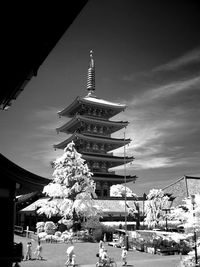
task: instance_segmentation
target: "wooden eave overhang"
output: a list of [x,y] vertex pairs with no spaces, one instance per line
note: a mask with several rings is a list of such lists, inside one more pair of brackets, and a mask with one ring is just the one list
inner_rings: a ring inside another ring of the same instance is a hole
[[[124,145],[125,144],[129,144],[131,141],[131,139],[122,139],[112,138],[96,136],[89,135],[83,134],[75,133],[67,139],[60,143],[56,145],[54,145],[55,150],[56,148],[60,149],[64,149],[67,145],[69,143],[73,140],[75,143],[77,139],[78,140],[84,140],[92,142],[111,144],[114,144],[116,149]],[[114,150],[112,149],[111,149],[107,151]]]
[[102,154],[90,153],[82,152],[82,154],[83,158],[87,160],[100,161],[108,161],[114,163],[119,163],[119,165],[124,164],[124,162],[128,163],[133,161],[134,159],[134,157],[125,157],[125,158],[123,157],[115,156],[107,154]]
[[34,4],[24,4],[23,1],[13,1],[11,4],[9,1],[5,1],[2,9],[6,17],[5,24],[1,33],[1,38],[3,41],[3,50],[6,56],[3,59],[2,65],[4,72],[2,84],[0,95],[0,109],[7,110],[23,90],[32,77],[36,76],[41,66],[50,53],[78,15],[87,3],[87,0],[76,0],[74,1],[45,3],[41,1],[38,3],[34,2]]
[[73,131],[74,133],[74,130],[70,130],[70,129],[78,127],[78,125],[82,122],[86,122],[91,124],[92,123],[97,125],[106,126],[110,126],[114,127],[113,131],[112,132],[119,130],[127,126],[128,124],[128,122],[121,121],[117,121],[103,120],[92,118],[86,117],[79,115],[77,115],[74,117],[69,121],[62,126],[58,128],[56,128],[56,131],[59,132],[71,133]]
[[76,113],[78,110],[82,109],[82,106],[83,104],[89,107],[97,107],[107,109],[112,109],[113,113],[109,116],[111,117],[115,116],[115,115],[124,110],[125,110],[126,106],[127,105],[118,104],[103,100],[102,99],[102,103],[94,100],[99,98],[94,98],[93,97],[94,101],[88,100],[93,98],[86,98],[88,97],[82,98],[78,96],[70,105],[61,111],[58,112],[59,117],[60,116],[73,117]]
[[11,161],[1,154],[0,155],[0,173],[4,180],[7,181],[11,181],[16,183],[20,185],[19,189],[18,187],[16,191],[17,195],[29,193],[34,191],[38,191],[42,190],[44,186],[48,184],[50,181],[50,179],[45,178],[32,173],[22,168]]

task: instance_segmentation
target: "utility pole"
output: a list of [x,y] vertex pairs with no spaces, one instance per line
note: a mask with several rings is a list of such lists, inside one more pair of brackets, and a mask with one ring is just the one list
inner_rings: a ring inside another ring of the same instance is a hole
[[[127,192],[126,187],[126,149],[125,145],[127,144],[125,144],[126,134],[124,130],[124,175],[125,191],[125,246],[128,251],[128,242],[127,227],[127,199],[126,190]],[[126,126],[125,129],[126,131]]]
[[195,215],[196,217],[195,210],[195,203],[196,205],[195,199],[195,195],[191,195],[191,201],[193,208],[193,215],[194,221],[193,219],[194,225],[193,223],[194,238],[194,243],[195,259],[195,266],[199,266],[198,264],[197,249],[197,244],[196,240],[197,242],[196,233],[196,228],[194,224],[195,224]]

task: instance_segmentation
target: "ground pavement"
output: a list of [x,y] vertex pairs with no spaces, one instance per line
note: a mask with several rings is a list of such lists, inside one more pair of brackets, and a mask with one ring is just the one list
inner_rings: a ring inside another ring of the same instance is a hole
[[[63,267],[66,260],[66,249],[72,244],[59,243],[42,243],[43,250],[42,252],[44,260],[36,260],[36,256],[34,253],[37,243],[35,240],[31,240],[27,238],[23,237],[15,236],[15,242],[23,242],[24,253],[26,249],[26,242],[31,241],[32,243],[33,259],[28,261],[22,261],[20,264],[21,267],[55,267]],[[153,255],[148,253],[136,251],[128,251],[128,258],[127,256],[128,267],[175,267],[179,264],[180,259],[179,255],[165,256],[157,255]],[[78,242],[73,244],[75,246],[76,262],[80,267],[94,267],[98,259],[95,254],[98,253],[98,243]],[[122,266],[121,257],[121,249],[112,247],[105,244],[105,246],[108,252],[109,256],[115,259],[118,267]]]

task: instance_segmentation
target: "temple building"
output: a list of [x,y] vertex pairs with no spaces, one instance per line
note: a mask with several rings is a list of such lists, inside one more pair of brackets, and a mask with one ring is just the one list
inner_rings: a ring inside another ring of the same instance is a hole
[[[115,121],[110,119],[126,109],[126,105],[112,102],[98,98],[95,94],[95,65],[92,51],[90,51],[90,59],[87,77],[87,86],[88,94],[84,97],[78,97],[68,106],[61,111],[58,112],[59,116],[68,117],[70,120],[60,127],[56,129],[58,133],[61,132],[71,135],[67,139],[58,144],[54,145],[54,149],[64,149],[72,140],[75,144],[76,149],[87,162],[89,168],[93,174],[93,178],[96,183],[96,193],[99,198],[110,198],[110,188],[112,185],[124,183],[125,179],[123,175],[118,175],[113,171],[109,171],[110,168],[116,167],[133,161],[134,157],[121,157],[113,155],[111,151],[124,146],[130,143],[131,139],[120,139],[111,137],[111,135],[117,131],[127,127],[129,121]],[[134,181],[136,180],[136,176],[126,176],[126,182]]]

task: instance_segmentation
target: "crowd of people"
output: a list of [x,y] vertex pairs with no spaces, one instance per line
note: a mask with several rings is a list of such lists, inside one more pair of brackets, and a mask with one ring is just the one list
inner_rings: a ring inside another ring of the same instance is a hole
[[[100,240],[99,245],[99,251],[97,255],[99,259],[99,263],[101,263],[101,266],[108,266],[111,259],[108,254],[107,250],[105,247],[105,241]],[[75,258],[76,256],[74,250],[75,247],[72,244],[71,246],[67,248],[66,253],[67,261],[66,259],[65,265],[74,267],[76,265]],[[34,254],[36,255],[36,259],[38,260],[42,260],[43,259],[42,252],[43,249],[39,238],[38,237],[37,243],[36,250],[35,248]],[[32,254],[32,242],[28,240],[26,248],[26,252],[24,254],[24,260],[31,260],[33,259]],[[126,266],[127,264],[127,250],[125,246],[122,246],[121,258],[122,262],[122,266]]]
[[[99,252],[97,256],[99,257],[99,261],[103,267],[104,266],[109,265],[108,263],[109,263],[111,259],[110,258],[107,252],[107,250],[104,246],[104,242],[101,240],[100,239],[99,246]],[[122,246],[122,251],[121,255],[122,265],[125,266],[127,265],[127,256],[128,252],[126,247],[124,246]]]

